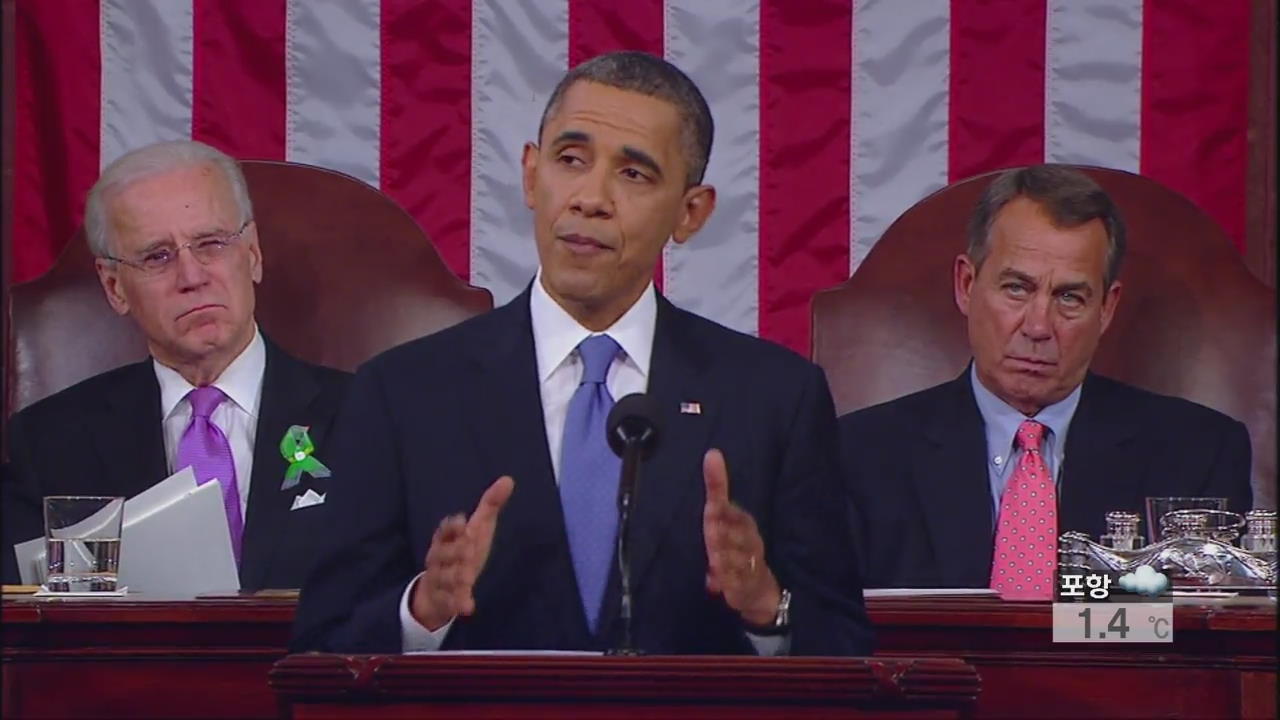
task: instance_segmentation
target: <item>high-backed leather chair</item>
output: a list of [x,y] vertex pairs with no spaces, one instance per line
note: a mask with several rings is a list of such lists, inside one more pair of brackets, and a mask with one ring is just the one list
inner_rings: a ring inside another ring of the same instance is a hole
[[[264,259],[263,282],[257,286],[256,316],[263,332],[292,354],[310,362],[350,370],[377,353],[408,340],[436,331],[493,308],[489,291],[468,286],[447,268],[426,234],[404,210],[384,194],[342,173],[307,165],[268,161],[243,161],[242,166],[249,188]],[[11,289],[5,416],[89,376],[146,357],[145,341],[130,319],[115,315],[105,300],[81,229],[45,275]]]
[[[1102,340],[1092,368],[1098,372],[1159,393],[1184,397],[1228,414],[1248,425],[1253,447],[1253,482],[1256,507],[1276,507],[1276,294],[1251,275],[1223,231],[1206,214],[1181,195],[1149,179],[1119,170],[1080,168],[1102,185],[1119,207],[1128,227],[1128,250],[1120,275],[1124,288],[1114,321]],[[991,173],[955,183],[918,202],[891,225],[849,281],[816,294],[813,303],[813,359],[827,372],[838,412],[843,414],[955,378],[970,359],[964,318],[955,306],[952,289],[952,261],[966,248],[965,227],[978,198],[997,174]]]

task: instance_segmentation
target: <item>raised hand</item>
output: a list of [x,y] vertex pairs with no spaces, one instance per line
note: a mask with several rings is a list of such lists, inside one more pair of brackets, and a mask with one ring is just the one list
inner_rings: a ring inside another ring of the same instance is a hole
[[706,489],[703,523],[708,562],[707,588],[710,592],[722,595],[726,603],[750,625],[765,626],[773,621],[781,598],[781,588],[766,562],[764,544],[755,521],[748,513],[729,500],[729,476],[723,455],[718,449],[710,449],[704,457],[703,470]]
[[473,589],[489,554],[499,514],[514,490],[514,480],[508,476],[502,476],[486,490],[469,519],[460,514],[446,517],[436,529],[424,561],[425,571],[418,581],[410,603],[410,611],[414,618],[429,630],[437,630],[457,616],[469,616],[476,610]]

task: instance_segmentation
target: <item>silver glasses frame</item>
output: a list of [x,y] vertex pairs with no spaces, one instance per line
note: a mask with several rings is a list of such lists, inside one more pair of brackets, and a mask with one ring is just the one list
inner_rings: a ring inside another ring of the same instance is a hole
[[236,231],[221,235],[207,235],[175,246],[169,258],[159,265],[147,265],[143,262],[135,261],[103,254],[102,259],[118,263],[135,269],[146,276],[161,276],[174,267],[180,254],[183,249],[187,249],[201,265],[209,265],[213,260],[196,249],[200,245],[211,242],[217,244],[217,254],[221,254],[224,250],[237,244],[242,237],[244,232],[253,221],[250,217]]

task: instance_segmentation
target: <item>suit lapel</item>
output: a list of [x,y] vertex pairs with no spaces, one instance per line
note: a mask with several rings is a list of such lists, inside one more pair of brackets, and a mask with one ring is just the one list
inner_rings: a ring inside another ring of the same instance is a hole
[[1073,530],[1090,532],[1096,536],[1104,525],[1104,513],[1109,510],[1142,506],[1140,456],[1127,450],[1127,441],[1139,433],[1140,428],[1132,416],[1118,401],[1105,382],[1090,373],[1085,379],[1078,407],[1072,419],[1068,433],[1061,476],[1059,531]]
[[[652,458],[642,465],[636,488],[636,496],[631,528],[631,580],[633,589],[639,587],[652,564],[679,508],[684,502],[701,502],[702,461],[719,408],[718,398],[704,376],[711,360],[697,334],[689,331],[687,318],[660,294],[647,390],[661,413],[661,435],[658,449]],[[612,587],[601,618],[600,628],[611,628],[618,611],[617,595]],[[681,403],[695,402],[700,405],[700,414],[681,413]]]
[[[111,484],[104,491],[132,497],[168,476],[168,464],[165,452],[160,404],[160,392],[151,359],[149,359],[131,366],[126,377],[109,387],[101,417],[88,420],[85,435],[92,439]],[[73,452],[74,439],[69,439],[68,450]]]
[[988,473],[985,465],[986,445],[984,425],[972,393],[967,369],[961,376],[946,386],[944,399],[936,415],[926,420],[923,429],[925,445],[916,452],[907,445],[913,478],[937,565],[937,573],[950,586],[968,586],[989,581],[992,552],[992,505]]
[[242,587],[263,587],[282,540],[281,534],[287,531],[287,520],[295,493],[280,490],[287,464],[279,450],[279,442],[288,426],[308,416],[307,410],[321,390],[305,366],[263,338],[266,344],[266,360],[258,422],[255,430],[253,461],[243,540],[240,576]]
[[499,526],[512,525],[511,518],[535,520],[533,516],[522,518],[524,512],[555,510],[553,517],[561,517],[558,498],[547,441],[529,309],[529,290],[493,313],[500,314],[493,319],[503,327],[493,333],[493,344],[477,354],[475,388],[478,395],[475,403],[464,403],[461,411],[479,445],[476,450],[487,460],[490,471],[483,481],[485,487],[502,475],[511,475],[516,481],[515,495],[505,509]]
[[587,638],[586,620],[577,601],[578,592],[569,559],[567,537],[547,441],[529,305],[530,292],[528,288],[518,298],[490,313],[492,343],[475,351],[473,374],[468,383],[475,402],[460,403],[461,422],[466,424],[486,471],[478,480],[476,496],[502,475],[511,475],[515,481],[515,491],[502,512],[485,572],[481,574],[476,596],[505,592],[495,583],[504,578],[527,578],[533,570],[531,563],[550,563],[560,571],[553,571],[554,587],[544,587],[527,600],[534,616],[545,618],[549,624],[568,629],[577,639]]

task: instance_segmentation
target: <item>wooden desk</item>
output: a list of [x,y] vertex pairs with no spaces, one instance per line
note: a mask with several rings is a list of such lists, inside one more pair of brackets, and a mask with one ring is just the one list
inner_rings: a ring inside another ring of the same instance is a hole
[[281,711],[265,680],[273,663],[285,654],[295,606],[294,600],[243,599],[183,601],[6,599],[3,604],[3,716],[7,718],[279,718]]
[[988,718],[1062,717],[1071,718],[1145,717],[1212,718],[1276,718],[1276,606],[1175,606],[1173,644],[1092,643],[1088,644],[1052,644],[1052,611],[1049,603],[1008,603],[993,598],[949,598],[872,599],[868,607],[879,630],[877,656],[940,656],[960,658],[976,667],[984,683],[974,716]]
[[[1049,605],[1003,603],[988,599],[872,599],[868,608],[878,628],[879,657],[956,657],[976,667],[983,683],[974,714],[978,717],[1222,717],[1276,718],[1276,608],[1178,607],[1175,616],[1173,645],[1053,645],[1051,639]],[[279,707],[266,679],[272,664],[284,656],[293,612],[293,601],[253,599],[184,602],[98,601],[43,602],[5,597],[3,608],[3,717],[279,717]]]

